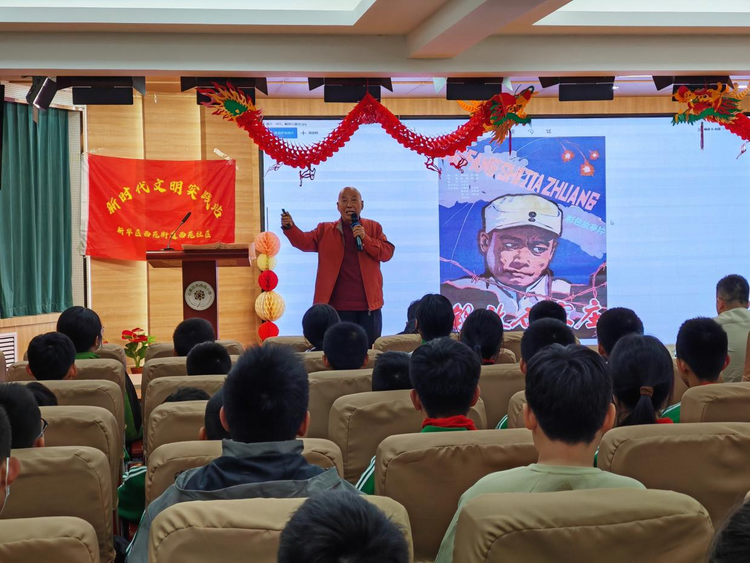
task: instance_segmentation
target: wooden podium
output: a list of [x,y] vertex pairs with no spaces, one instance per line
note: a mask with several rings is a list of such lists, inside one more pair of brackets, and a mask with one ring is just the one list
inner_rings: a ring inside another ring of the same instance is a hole
[[182,250],[171,250],[149,251],[146,254],[148,264],[155,268],[182,268],[183,319],[202,318],[207,320],[213,325],[217,338],[219,338],[218,305],[219,294],[218,289],[218,267],[247,267],[251,265],[249,245],[232,245],[232,248],[219,248],[211,246],[186,248]]

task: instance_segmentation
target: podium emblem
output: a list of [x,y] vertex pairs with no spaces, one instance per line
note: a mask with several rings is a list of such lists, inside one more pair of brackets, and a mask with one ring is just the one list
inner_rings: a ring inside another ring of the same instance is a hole
[[209,283],[202,281],[195,281],[186,288],[184,297],[185,301],[190,308],[197,311],[203,311],[209,308],[213,305],[216,296],[214,288]]

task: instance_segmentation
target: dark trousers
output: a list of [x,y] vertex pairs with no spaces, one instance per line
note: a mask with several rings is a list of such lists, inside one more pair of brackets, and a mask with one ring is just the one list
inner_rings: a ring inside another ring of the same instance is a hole
[[381,336],[382,330],[382,309],[372,311],[337,311],[341,320],[347,322],[351,322],[359,325],[365,330],[368,336],[369,346],[371,349],[375,340]]

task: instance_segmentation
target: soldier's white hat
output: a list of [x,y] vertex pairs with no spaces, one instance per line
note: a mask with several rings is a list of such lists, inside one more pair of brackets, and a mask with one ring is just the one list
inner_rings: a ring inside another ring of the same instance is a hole
[[521,226],[534,226],[549,231],[560,237],[562,230],[562,212],[558,205],[553,202],[535,194],[504,195],[490,202],[484,210],[484,219],[487,232]]

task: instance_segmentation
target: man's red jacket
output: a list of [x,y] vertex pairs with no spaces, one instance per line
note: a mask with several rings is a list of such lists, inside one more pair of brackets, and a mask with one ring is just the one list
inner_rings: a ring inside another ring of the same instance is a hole
[[[314,303],[329,303],[344,257],[344,243],[341,219],[337,221],[321,223],[312,231],[304,232],[295,225],[290,229],[282,231],[294,247],[305,252],[318,252],[318,267],[314,297]],[[359,263],[368,304],[368,310],[373,311],[383,307],[383,280],[379,262],[386,262],[392,258],[395,248],[387,239],[383,233],[381,225],[375,221],[362,218],[360,221],[367,235],[363,242],[363,251],[358,253]]]

